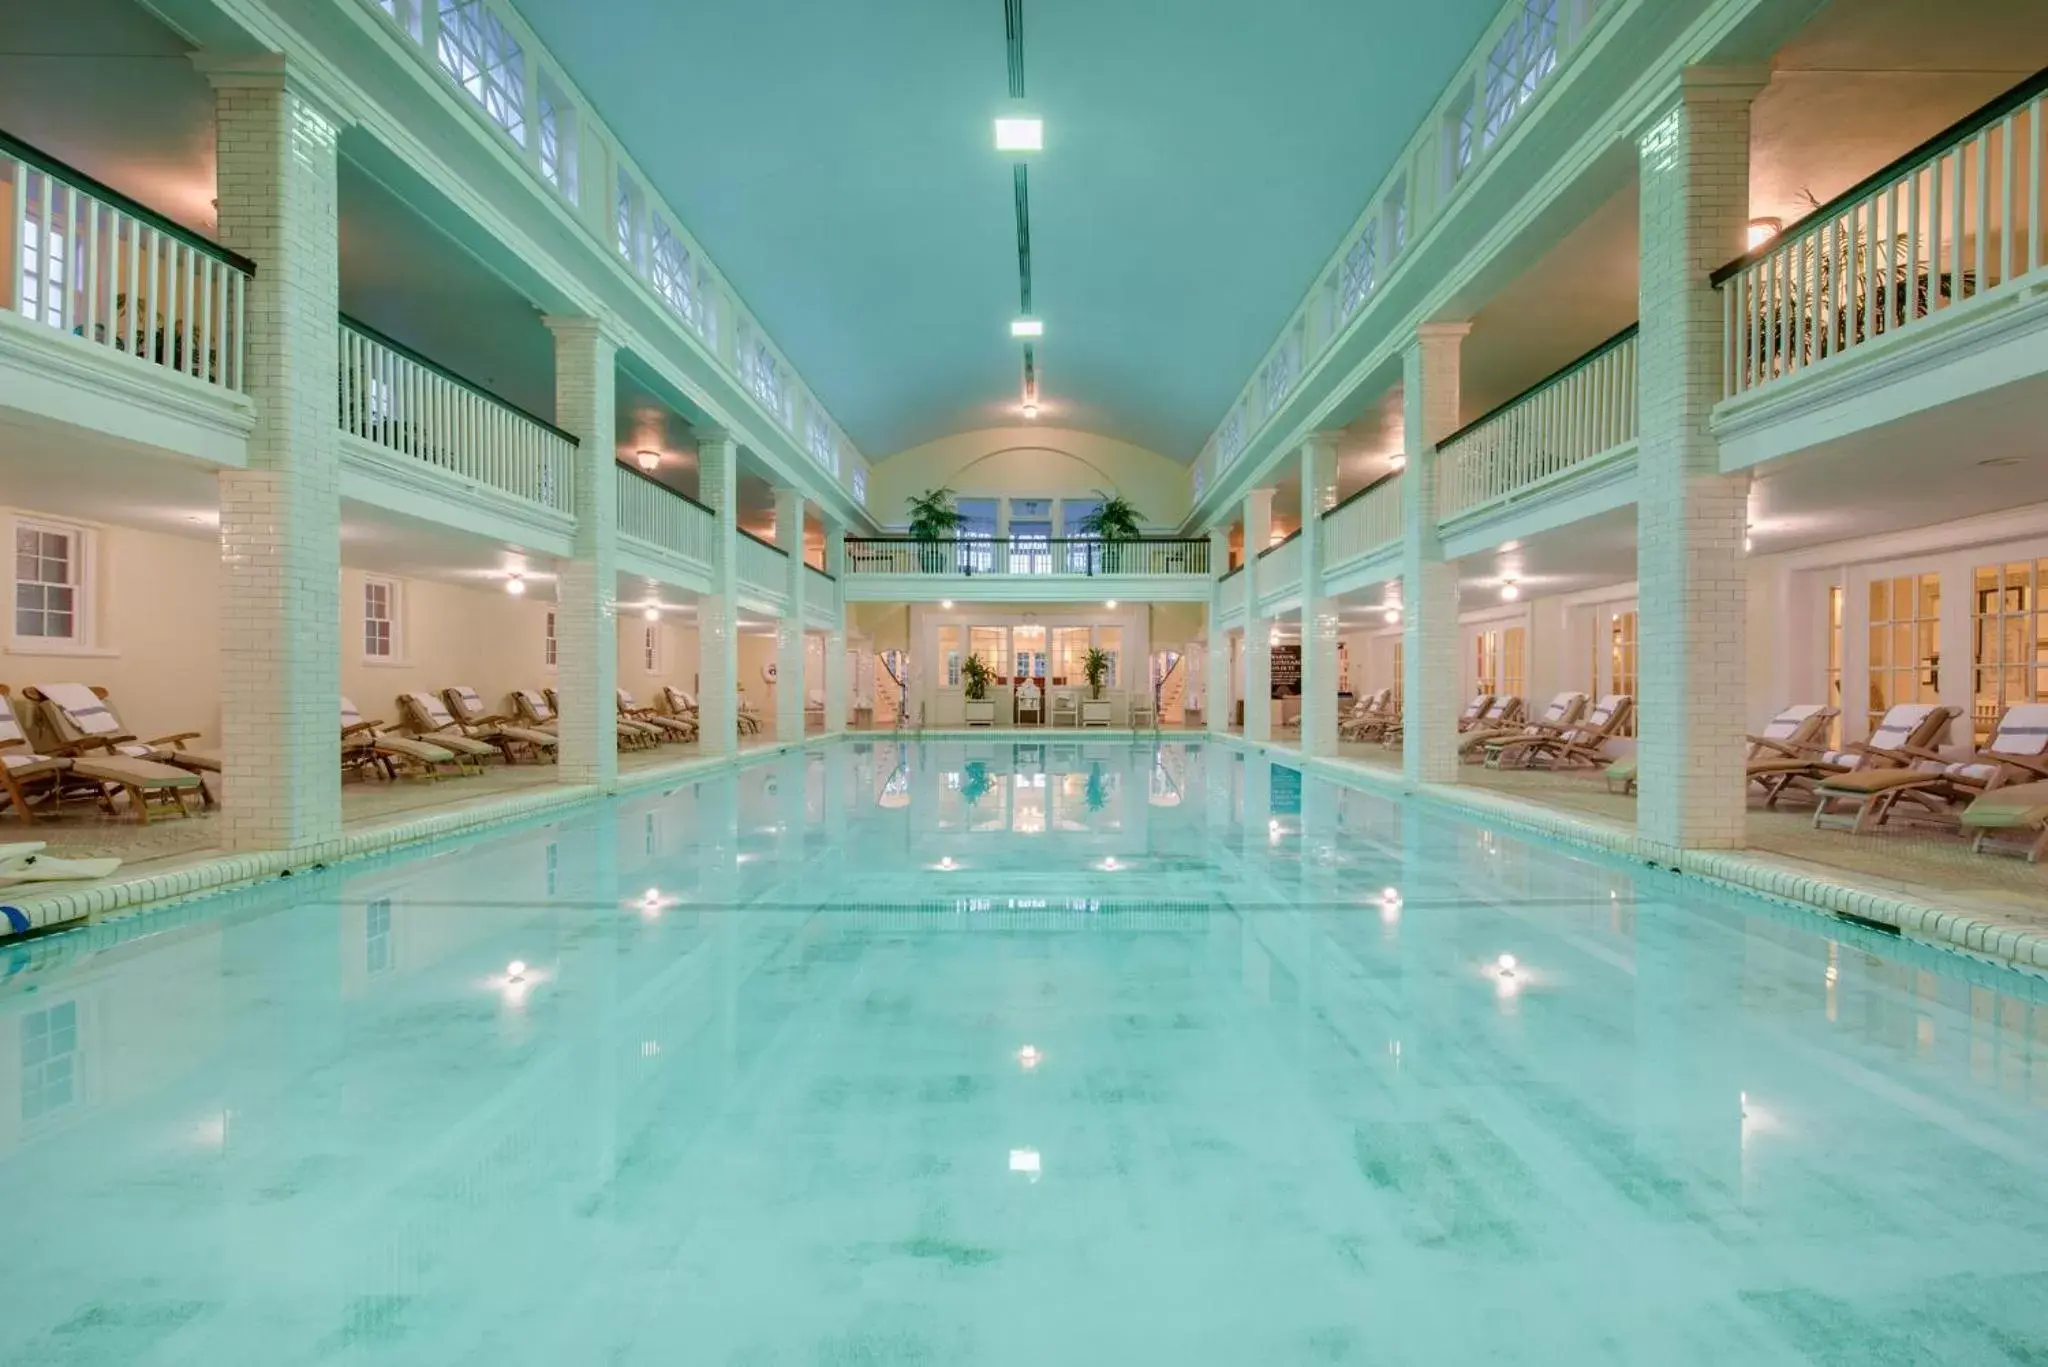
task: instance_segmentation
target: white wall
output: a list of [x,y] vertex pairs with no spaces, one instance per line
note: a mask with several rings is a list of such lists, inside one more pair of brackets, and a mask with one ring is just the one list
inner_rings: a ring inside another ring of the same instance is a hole
[[553,685],[554,677],[545,662],[545,616],[553,604],[533,595],[515,598],[498,588],[469,587],[437,580],[398,578],[400,604],[397,658],[390,662],[369,660],[363,653],[364,585],[370,573],[356,568],[343,568],[341,690],[368,717],[396,725],[403,721],[395,700],[401,692],[419,691],[438,696],[442,689],[463,683],[475,688],[492,710],[510,711],[509,694],[516,687],[542,688]]

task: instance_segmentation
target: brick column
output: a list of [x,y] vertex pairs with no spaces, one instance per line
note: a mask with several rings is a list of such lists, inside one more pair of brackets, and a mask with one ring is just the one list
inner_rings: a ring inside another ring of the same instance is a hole
[[341,634],[338,379],[337,119],[305,91],[280,57],[258,56],[200,63],[216,90],[219,232],[223,244],[251,258],[256,266],[245,310],[247,387],[257,411],[246,469],[221,471],[221,699],[224,742],[222,844],[230,850],[309,850],[340,835],[341,811],[336,719],[339,715]]
[[1245,563],[1242,577],[1245,596],[1244,633],[1244,734],[1247,739],[1264,741],[1271,739],[1271,622],[1259,615],[1260,583],[1260,552],[1266,548],[1271,536],[1274,489],[1251,489],[1246,495],[1244,518]]
[[1458,777],[1457,722],[1460,705],[1458,598],[1455,566],[1444,561],[1437,525],[1437,444],[1459,426],[1460,347],[1470,325],[1459,323],[1424,323],[1404,354],[1404,448],[1408,459],[1401,479],[1403,512],[1402,595],[1404,614],[1403,688],[1403,764],[1405,777],[1416,782],[1453,782]]
[[785,552],[787,605],[777,627],[776,739],[780,741],[800,740],[804,737],[806,692],[804,612],[808,573],[804,565],[804,499],[801,489],[778,487],[774,490],[776,542]]
[[613,789],[617,778],[617,527],[615,389],[616,339],[595,319],[550,316],[544,320],[555,337],[556,423],[578,438],[574,480],[577,523],[570,557],[561,564],[557,580],[557,691],[559,703],[559,772],[562,780]]
[[1317,433],[1304,442],[1299,455],[1303,525],[1300,540],[1301,572],[1301,673],[1303,704],[1300,738],[1303,756],[1331,756],[1336,753],[1338,736],[1337,664],[1338,606],[1323,590],[1322,561],[1322,517],[1336,505],[1337,434]]
[[1222,620],[1229,587],[1221,577],[1228,567],[1228,527],[1216,527],[1209,531],[1210,566],[1213,577],[1207,624],[1204,678],[1204,725],[1209,734],[1223,734],[1228,730],[1230,685],[1228,639]]
[[1760,72],[1693,69],[1682,74],[1679,85],[1638,137],[1641,201],[1638,556],[1641,661],[1638,828],[1645,839],[1670,849],[1738,847],[1745,843],[1744,741],[1747,693],[1745,532],[1749,475],[1723,475],[1707,420],[1721,392],[1722,309],[1707,274],[1744,251],[1749,191],[1750,102],[1764,81]]
[[826,528],[826,571],[833,577],[832,600],[832,626],[826,635],[824,660],[825,726],[827,733],[843,732],[847,728],[849,701],[852,683],[847,654],[844,594],[845,566],[845,527],[829,522]]
[[727,433],[704,432],[699,445],[699,500],[717,516],[713,531],[710,591],[698,601],[700,746],[708,755],[731,755],[737,752],[737,692],[739,681],[737,638],[737,529],[736,525],[738,446]]

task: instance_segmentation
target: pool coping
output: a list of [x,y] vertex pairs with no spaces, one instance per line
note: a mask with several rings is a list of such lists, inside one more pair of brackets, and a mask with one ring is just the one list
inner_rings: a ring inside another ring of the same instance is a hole
[[1595,817],[1554,809],[1526,799],[1456,784],[1416,783],[1401,773],[1341,757],[1309,757],[1292,748],[1226,733],[1208,733],[1208,737],[1352,788],[1417,798],[1468,815],[1479,814],[1560,842],[1632,858],[1652,866],[1703,879],[1727,889],[1759,896],[1838,919],[1889,927],[1914,939],[2035,971],[2048,970],[2048,934],[1941,907],[1887,890],[1858,884],[1846,875],[1823,874],[1789,860],[1749,850],[1683,850],[1645,839],[1632,830]]
[[376,821],[301,849],[168,856],[163,867],[67,890],[60,885],[22,884],[0,891],[0,944],[25,935],[74,927],[118,913],[157,909],[261,881],[356,860],[431,841],[504,826],[604,798],[730,770],[737,771],[780,756],[859,733],[834,733],[807,736],[803,741],[759,745],[725,756],[695,755],[666,764],[622,771],[612,787],[587,784],[551,786],[541,791],[472,799],[455,806]]

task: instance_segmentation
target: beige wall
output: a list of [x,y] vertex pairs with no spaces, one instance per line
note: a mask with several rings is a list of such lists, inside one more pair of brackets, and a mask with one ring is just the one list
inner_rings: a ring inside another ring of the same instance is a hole
[[668,614],[656,627],[660,641],[655,671],[648,671],[643,635],[648,625],[637,611],[623,610],[618,622],[618,684],[644,706],[656,706],[660,688],[668,683],[697,694],[699,664],[698,633],[694,623]]
[[551,686],[554,678],[544,661],[545,615],[552,604],[536,597],[515,598],[498,589],[472,588],[434,580],[400,579],[400,653],[396,663],[368,662],[362,651],[365,570],[343,569],[341,689],[367,717],[396,725],[402,720],[394,699],[402,692],[420,691],[438,695],[443,688],[463,683],[475,688],[491,709],[506,710],[512,688]]
[[1097,489],[1119,493],[1137,505],[1149,530],[1176,528],[1190,507],[1191,475],[1189,468],[1147,449],[1088,432],[1051,428],[1024,427],[987,429],[953,435],[885,457],[871,466],[868,506],[885,526],[902,527],[906,498],[927,489],[946,486],[963,495],[1050,498],[1084,498]]

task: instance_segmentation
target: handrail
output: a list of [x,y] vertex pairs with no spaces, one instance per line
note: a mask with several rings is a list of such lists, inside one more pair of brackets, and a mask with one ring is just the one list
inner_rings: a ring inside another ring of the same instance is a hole
[[20,160],[47,174],[57,177],[94,198],[248,275],[255,275],[257,267],[251,259],[201,235],[53,156],[4,132],[0,132],[0,153]]
[[1933,154],[1985,128],[2048,91],[2048,67],[2035,74],[1901,155],[1782,229],[1756,249],[1721,266],[1710,274],[1708,283],[1717,288],[1744,269],[1769,257],[1782,239],[1795,237],[1814,223],[1838,216],[1842,210],[1886,183],[1896,179]]
[[1258,559],[1262,560],[1274,552],[1279,550],[1300,536],[1304,528],[1299,526],[1280,541],[1273,544],[1258,552]]
[[1402,471],[1392,470],[1359,489],[1339,502],[1320,516],[1326,519],[1340,511],[1369,494],[1382,485],[1398,478]]
[[1460,427],[1437,443],[1439,449],[1449,445],[1540,393],[1560,383],[1638,335],[1640,323],[1631,323],[1624,329],[1530,386],[1520,393],[1489,410],[1478,418]]
[[343,326],[355,331],[478,396],[531,422],[575,445],[581,446],[578,437],[463,376],[386,333],[345,313],[339,313],[339,319]]
[[805,561],[805,568],[812,573],[820,576],[830,582],[836,582],[836,577],[828,571]]
[[997,544],[1021,539],[1035,543],[1043,541],[1049,544],[1070,543],[1097,543],[1107,545],[1142,544],[1180,544],[1196,542],[1206,542],[1207,538],[1169,535],[1143,535],[1132,538],[1004,536],[936,538],[929,539],[903,535],[879,535],[863,537],[846,537],[847,544],[906,544],[944,546],[964,544]]
[[738,534],[777,554],[787,558],[788,552],[781,547],[743,528],[736,528]]
[[1228,579],[1242,572],[1245,566],[1242,562],[1227,570],[1217,578],[1219,583]]
[[660,489],[672,496],[697,508],[706,514],[716,517],[716,511],[700,501],[652,477],[643,471],[628,463],[620,461],[617,467],[622,471],[644,482]]

